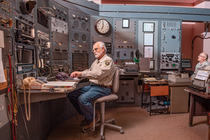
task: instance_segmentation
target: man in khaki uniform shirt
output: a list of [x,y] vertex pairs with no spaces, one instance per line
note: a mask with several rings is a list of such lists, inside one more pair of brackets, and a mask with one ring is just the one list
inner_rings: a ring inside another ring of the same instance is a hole
[[[86,118],[79,124],[83,127],[83,131],[91,130],[93,126],[93,108],[91,104],[91,102],[101,97],[109,95],[111,91],[111,88],[114,74],[116,69],[115,68],[112,58],[106,55],[106,48],[104,43],[102,42],[96,42],[93,46],[93,52],[96,58],[97,58],[90,67],[91,68],[81,72],[80,71],[76,71],[71,74],[71,77],[84,77],[89,78],[89,80],[91,84],[90,85],[71,92],[69,93],[68,97],[70,101],[80,115],[82,115]],[[96,114],[96,122],[100,120],[99,119]]]
[[191,79],[195,77],[197,72],[198,72],[198,69],[201,68],[206,65],[210,65],[210,63],[206,60],[208,60],[208,54],[204,52],[203,52],[199,54],[198,57],[198,61],[199,61],[196,66],[195,69],[195,70],[192,76],[191,75]]

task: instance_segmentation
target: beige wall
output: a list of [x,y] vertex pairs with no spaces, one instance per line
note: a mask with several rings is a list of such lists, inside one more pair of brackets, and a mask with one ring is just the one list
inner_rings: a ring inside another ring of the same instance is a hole
[[[209,57],[208,61],[210,62],[210,39],[204,39],[203,42],[203,51],[207,53]],[[210,32],[208,32],[206,36],[206,38],[209,38],[210,36]]]

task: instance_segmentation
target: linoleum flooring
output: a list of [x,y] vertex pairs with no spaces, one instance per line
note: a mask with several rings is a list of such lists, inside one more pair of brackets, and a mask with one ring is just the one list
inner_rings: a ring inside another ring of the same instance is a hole
[[[207,118],[204,116],[197,116],[193,118],[193,122],[194,126],[190,127],[188,126],[189,120],[189,113],[179,114],[171,114],[167,115],[163,114],[158,114],[154,116],[149,116],[149,112],[139,107],[119,107],[115,108],[106,108],[106,119],[116,118],[116,125],[122,126],[125,133],[121,135],[118,131],[108,127],[105,127],[105,136],[106,140],[207,140],[208,134]],[[96,131],[90,131],[83,134],[82,129],[79,125],[79,123],[82,119],[82,116],[76,116],[69,119],[63,123],[55,127],[52,131],[47,140],[101,140],[100,135],[100,127],[96,127]],[[98,109],[98,114],[100,114]]]

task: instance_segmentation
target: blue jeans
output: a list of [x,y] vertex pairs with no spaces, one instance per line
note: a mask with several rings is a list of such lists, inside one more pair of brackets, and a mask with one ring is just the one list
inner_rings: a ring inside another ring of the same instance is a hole
[[91,83],[90,85],[73,91],[68,94],[68,98],[79,114],[84,116],[85,118],[88,122],[92,122],[93,120],[93,108],[91,102],[101,97],[105,96],[110,95],[111,91],[111,89],[107,87],[104,87],[94,84]]

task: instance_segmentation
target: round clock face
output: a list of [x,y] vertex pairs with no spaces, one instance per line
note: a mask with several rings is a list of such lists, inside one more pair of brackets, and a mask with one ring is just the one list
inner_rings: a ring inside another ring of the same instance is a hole
[[108,21],[104,19],[100,19],[96,21],[95,25],[95,29],[98,34],[103,35],[107,34],[108,33],[110,29],[110,25]]

